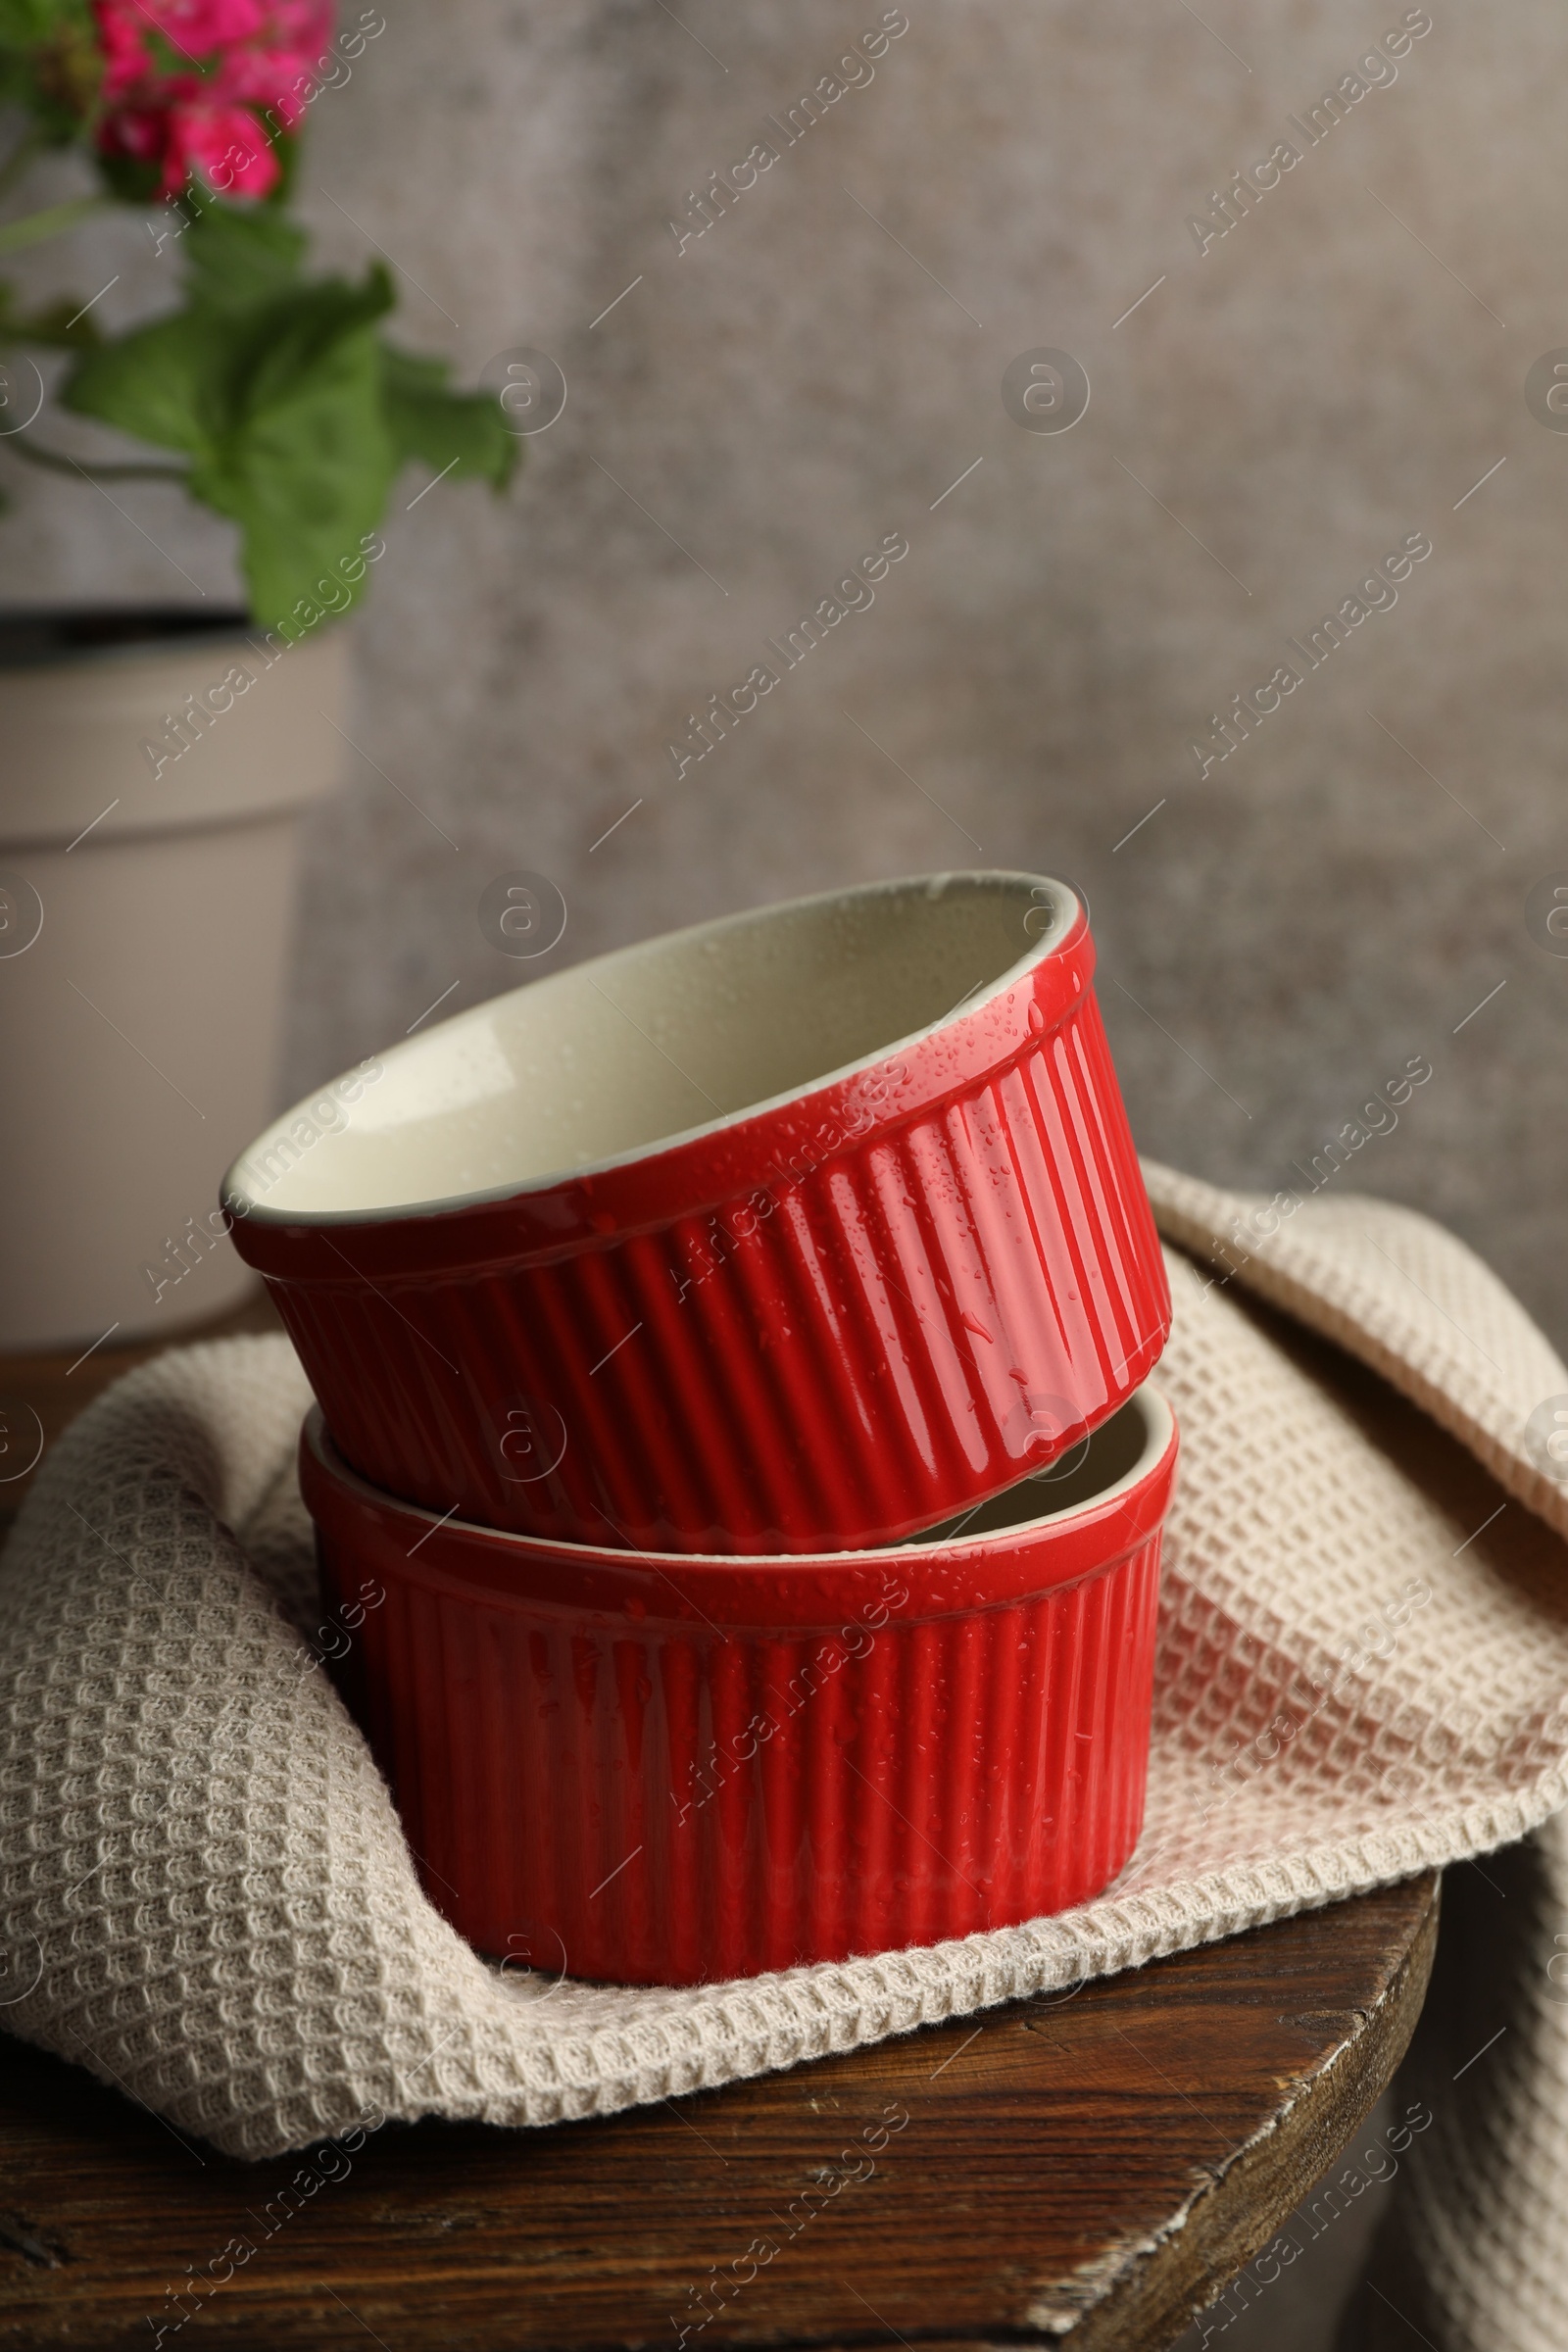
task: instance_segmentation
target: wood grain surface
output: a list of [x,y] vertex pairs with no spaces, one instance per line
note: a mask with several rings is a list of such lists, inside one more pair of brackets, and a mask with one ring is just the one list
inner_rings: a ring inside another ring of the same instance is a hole
[[245,2352],[379,2343],[388,2351],[770,2345],[1071,2343],[1076,2352],[1155,2352],[1259,2249],[1350,2134],[1391,2076],[1419,2013],[1437,1927],[1437,1882],[1428,1876],[1129,1973],[763,2079],[610,2118],[530,2132],[440,2125],[373,2127],[362,2143],[248,2167],[220,2158],[64,2063],[0,2037],[0,2348],[103,2348],[207,2341]]

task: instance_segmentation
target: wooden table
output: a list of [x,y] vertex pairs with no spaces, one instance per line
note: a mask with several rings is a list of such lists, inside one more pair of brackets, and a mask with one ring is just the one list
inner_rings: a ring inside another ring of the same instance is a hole
[[384,2127],[295,2213],[274,2204],[300,2158],[240,2166],[193,2145],[69,2065],[6,2041],[0,2066],[0,2344],[14,2352],[39,2347],[148,2347],[180,2313],[165,2294],[239,2238],[256,2248],[199,2307],[177,2338],[257,2352],[378,2341],[390,2352],[620,2346],[737,2345],[921,2344],[967,2352],[1002,2341],[1065,2342],[1076,2352],[1156,2352],[1256,2253],[1353,2131],[1392,2073],[1418,2014],[1435,1937],[1437,1891],[1430,1876],[1059,1996],[1032,2000],[779,2075],[600,2121],[515,2133],[466,2126]]
[[[852,2346],[899,2341],[964,2352],[1004,2342],[1068,2343],[1078,2352],[1159,2352],[1258,2250],[1349,2136],[1391,2077],[1420,2011],[1436,1935],[1438,1884],[1429,1876],[1133,1972],[775,2076],[621,2116],[526,2133],[434,2124],[382,2128],[296,2211],[267,2224],[300,2158],[244,2166],[198,2147],[77,2070],[0,2035],[0,2352],[83,2345],[100,2352],[201,2338],[242,2352],[380,2342],[387,2352],[681,2346]],[[75,1402],[63,1363],[0,1366],[0,1392],[24,1389],[50,1425]],[[179,2306],[168,2295],[234,2242],[254,2247],[212,2293]],[[265,1304],[238,1320],[265,1329]]]

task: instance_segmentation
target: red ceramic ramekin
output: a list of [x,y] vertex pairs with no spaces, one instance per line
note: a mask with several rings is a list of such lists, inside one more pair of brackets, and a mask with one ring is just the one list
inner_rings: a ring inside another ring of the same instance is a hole
[[314,1411],[301,1441],[302,1489],[317,1525],[324,1605],[344,1631],[343,1687],[392,1786],[428,1897],[480,1951],[590,1980],[681,1984],[955,1937],[1054,1912],[1094,1896],[1127,1861],[1142,1823],[1149,1740],[1160,1540],[1178,1446],[1169,1406],[1147,1386],[1076,1451],[926,1540],[853,1555],[746,1559],[579,1547],[446,1521],[379,1494],[349,1471]]
[[1090,980],[1094,952],[1080,904],[1062,884],[998,872],[869,886],[732,917],[570,968],[478,1006],[376,1058],[281,1120],[235,1164],[223,1186],[241,1254],[266,1276],[338,1444],[360,1473],[396,1494],[514,1531],[679,1551],[803,1552],[894,1540],[999,1491],[1113,1412],[1157,1360],[1170,1321],[1163,1263]]

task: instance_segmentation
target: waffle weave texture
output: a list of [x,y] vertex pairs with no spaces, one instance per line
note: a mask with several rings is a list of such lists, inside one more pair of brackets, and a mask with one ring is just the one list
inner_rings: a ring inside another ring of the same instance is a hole
[[[1357,1198],[1307,1202],[1270,1241],[1212,1254],[1256,1204],[1151,1165],[1145,1170],[1171,1251],[1174,1332],[1156,1378],[1178,1412],[1185,1448],[1167,1541],[1148,1816],[1135,1858],[1108,1893],[1069,1914],[941,1945],[681,1991],[604,1987],[501,1972],[475,1957],[423,1898],[386,1788],[310,1644],[320,1610],[292,1463],[308,1391],[286,1341],[235,1341],[168,1354],[127,1377],[81,1416],[47,1460],[0,1568],[0,2026],[73,2059],[230,2154],[259,2160],[349,2128],[366,2108],[533,2127],[714,2085],[1140,1962],[1527,1837],[1568,1798],[1568,1493],[1532,1460],[1525,1428],[1544,1401],[1568,1395],[1568,1372],[1503,1288],[1462,1245],[1414,1213]],[[1516,2066],[1476,2070],[1468,2125],[1529,2150],[1539,2173],[1506,2228],[1568,2244],[1568,1987],[1546,1977],[1568,1874],[1556,1824],[1529,1851],[1545,1887],[1535,1918]],[[1443,2313],[1490,2305],[1504,2229],[1470,2262],[1463,2139],[1432,2132],[1430,2162],[1403,2221],[1421,2262],[1441,2238],[1452,2286],[1428,2307],[1443,2345],[1568,2343],[1568,2288],[1548,2262],[1517,2333],[1451,2333]]]

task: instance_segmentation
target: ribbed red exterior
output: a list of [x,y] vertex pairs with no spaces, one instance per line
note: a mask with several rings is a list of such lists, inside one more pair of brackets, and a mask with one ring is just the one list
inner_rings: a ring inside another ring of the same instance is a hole
[[[1072,995],[1052,1025],[1020,982],[1015,1041],[984,1075],[956,1085],[917,1115],[876,1124],[765,1186],[699,1197],[704,1208],[636,1230],[602,1230],[542,1250],[532,1202],[529,1244],[505,1254],[506,1210],[485,1207],[485,1262],[399,1272],[396,1233],[383,1224],[319,1232],[237,1223],[235,1242],[264,1272],[343,1453],[373,1484],[431,1508],[516,1532],[674,1551],[798,1552],[893,1541],[996,1493],[1101,1423],[1145,1378],[1163,1348],[1171,1311],[1159,1247],[1088,972],[1093,955],[1081,929],[1071,944]],[[458,1218],[408,1220],[426,1260]]]
[[852,1565],[820,1560],[723,1564],[577,1551],[416,1517],[347,1475],[316,1418],[302,1450],[302,1477],[317,1523],[325,1603],[356,1623],[343,1683],[393,1788],[428,1897],[479,1950],[575,1978],[690,1984],[944,1939],[1062,1910],[1100,1891],[1130,1855],[1143,1820],[1161,1533],[1176,1450],[1174,1434],[1154,1469],[1118,1500],[958,1547],[898,1547]]

